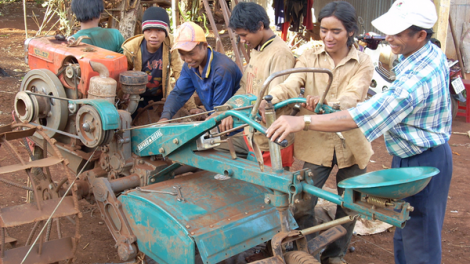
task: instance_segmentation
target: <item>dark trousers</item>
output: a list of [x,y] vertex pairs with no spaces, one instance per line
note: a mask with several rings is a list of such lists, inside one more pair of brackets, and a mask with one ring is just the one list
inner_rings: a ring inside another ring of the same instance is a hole
[[[294,212],[294,216],[301,230],[313,226],[317,224],[315,218],[314,208],[318,201],[318,197],[307,194],[304,194],[305,199],[301,202],[295,205]],[[328,245],[321,255],[321,259],[322,263],[328,263],[329,258],[338,257],[342,257],[346,254],[347,248],[350,242],[356,221],[353,221],[342,225],[347,230],[347,234]],[[323,188],[334,166],[337,165],[336,155],[334,155],[332,166],[328,167],[317,165],[305,162],[304,167],[310,169],[313,173],[314,187]],[[339,169],[336,175],[336,182],[366,173],[366,169],[360,169],[356,164],[350,167]],[[335,217],[337,219],[348,215],[348,209],[345,209],[340,206],[337,206]],[[342,195],[345,189],[337,187],[338,195]],[[312,240],[317,234],[307,235],[307,240]]]
[[425,189],[415,195],[403,199],[415,208],[410,214],[411,219],[406,222],[406,226],[402,229],[397,228],[394,237],[394,247],[395,263],[400,264],[440,264],[442,252],[441,243],[441,234],[445,213],[447,200],[452,174],[452,153],[448,143],[442,145],[428,150],[420,154],[407,158],[394,157],[392,163],[393,168],[403,167],[430,166],[438,168],[441,172],[433,177]]

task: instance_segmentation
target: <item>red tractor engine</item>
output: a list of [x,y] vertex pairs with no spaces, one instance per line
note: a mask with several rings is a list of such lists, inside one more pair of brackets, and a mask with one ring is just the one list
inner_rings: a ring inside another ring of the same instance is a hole
[[[75,99],[83,98],[87,98],[91,77],[100,75],[91,68],[90,62],[97,62],[103,64],[109,73],[109,77],[118,81],[120,73],[127,71],[127,60],[124,55],[100,48],[86,44],[79,44],[76,46],[67,46],[66,42],[57,40],[53,37],[31,39],[26,42],[25,49],[27,53],[27,62],[32,70],[36,69],[49,70],[57,76],[65,89],[66,94]],[[75,90],[78,83],[78,90],[79,98],[75,98]]]
[[[74,145],[70,140],[70,135],[62,133],[74,134],[81,133],[76,128],[84,124],[75,122],[81,118],[76,103],[70,101],[86,99],[103,99],[114,105],[123,103],[128,106],[125,110],[132,114],[135,110],[140,99],[139,94],[145,91],[145,86],[147,82],[147,76],[144,72],[127,71],[127,60],[124,55],[80,42],[81,38],[73,42],[56,40],[54,37],[30,38],[25,42],[26,60],[31,69],[25,76],[22,82],[20,90],[15,99],[15,112],[21,122],[30,122],[44,126],[48,129],[46,133],[49,137],[54,137],[60,142]],[[117,95],[123,97],[118,99]]]

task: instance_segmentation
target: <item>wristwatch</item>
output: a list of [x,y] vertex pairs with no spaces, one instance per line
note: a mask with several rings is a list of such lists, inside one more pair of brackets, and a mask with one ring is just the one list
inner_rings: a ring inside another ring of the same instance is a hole
[[304,119],[305,125],[303,130],[306,131],[310,130],[309,129],[309,127],[311,123],[311,116],[309,115],[304,115]]

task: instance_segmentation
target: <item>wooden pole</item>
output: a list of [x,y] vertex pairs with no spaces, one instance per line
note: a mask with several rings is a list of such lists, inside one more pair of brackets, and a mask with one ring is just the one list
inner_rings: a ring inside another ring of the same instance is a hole
[[456,51],[457,56],[459,65],[460,66],[462,79],[466,79],[465,76],[465,69],[463,64],[462,57],[460,51],[460,45],[457,38],[455,34],[455,30],[454,29],[452,20],[450,14],[449,17],[449,24],[451,31],[451,33],[454,44]]
[[172,10],[173,24],[172,29],[173,31],[173,35],[176,31],[177,21],[177,14],[176,10],[177,10],[176,4],[176,0],[172,0]]
[[27,20],[26,5],[26,0],[23,0],[24,17],[25,31],[25,35],[26,39],[28,39],[27,24]]
[[444,53],[446,52],[447,37],[448,31],[449,21],[450,5],[450,1],[452,0],[434,0],[434,2],[438,16],[438,19],[433,28],[433,30],[435,33],[435,38],[437,38],[441,43],[441,48]]
[[203,0],[203,3],[208,17],[216,40],[216,51],[225,54],[225,53],[222,42],[217,29],[216,24],[214,20],[213,15],[207,0]]
[[235,61],[236,63],[239,67],[242,72],[243,70],[243,65],[240,54],[239,48],[236,43],[234,31],[230,28],[229,29],[230,12],[228,8],[227,4],[225,0],[221,1],[220,0],[221,7],[228,33],[229,33],[230,38],[235,56]]

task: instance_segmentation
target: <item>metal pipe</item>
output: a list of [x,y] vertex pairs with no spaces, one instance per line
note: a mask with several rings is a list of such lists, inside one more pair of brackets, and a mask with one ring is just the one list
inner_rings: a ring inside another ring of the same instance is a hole
[[4,258],[5,241],[5,228],[2,227],[1,230],[1,258]]
[[140,179],[139,175],[135,174],[131,174],[131,175],[110,181],[110,185],[113,192],[118,193],[123,191],[127,189],[131,189],[140,186]]
[[327,73],[329,76],[327,87],[321,101],[319,102],[323,102],[325,97],[329,90],[332,82],[333,76],[332,72],[328,69],[324,68],[292,68],[294,69],[289,69],[281,71],[274,73],[267,78],[264,83],[256,102],[255,103],[252,111],[249,118],[253,119],[257,112],[262,99],[265,93],[265,92],[272,80],[278,77],[294,73],[303,72],[309,72],[316,73],[314,72],[323,73]]
[[326,223],[301,230],[302,235],[306,236],[313,233],[328,229],[335,226],[344,224],[358,219],[359,218],[358,214],[353,216],[349,215]]
[[32,91],[25,90],[24,92],[30,95],[45,97],[53,99],[63,100],[65,101],[69,101],[71,100],[67,98],[63,98],[54,96],[47,95],[45,94],[41,94],[30,92]]
[[[279,213],[280,218],[281,230],[283,232],[289,232],[290,230],[289,222],[288,219],[288,215],[287,211],[289,207],[287,206],[276,206],[276,209]],[[287,194],[279,191],[274,191],[274,195],[282,195],[285,200],[287,200]]]
[[[269,147],[270,153],[271,165],[274,171],[278,172],[283,171],[282,161],[281,154],[280,146],[279,145],[274,143],[273,141],[269,140]],[[267,104],[265,108],[265,112],[266,126],[269,127],[273,124],[276,119],[276,111],[275,113],[274,107],[271,102],[272,100],[273,99],[271,95],[268,95],[264,97],[267,102]]]
[[129,98],[129,104],[126,110],[127,111],[131,114],[132,114],[137,110],[139,102],[140,102],[140,97],[139,95],[131,94]]
[[302,184],[303,192],[305,192],[315,196],[319,198],[321,198],[336,204],[341,205],[343,201],[342,197],[338,196],[340,195],[334,194],[332,193],[308,184],[304,182],[300,183]]
[[346,202],[340,196],[308,184],[302,181],[303,192],[305,192],[320,198],[324,199],[341,206],[357,212],[361,215],[370,217],[375,220],[376,219],[393,225],[397,227],[402,228],[406,225],[404,220],[400,220],[396,218],[391,217],[386,214],[377,211],[373,209],[369,209],[362,206],[353,202]]
[[[80,139],[79,136],[75,135],[62,131],[51,128],[46,126],[42,126],[42,128],[64,135],[65,135],[72,138]],[[36,126],[41,126],[41,125],[34,123],[30,122],[29,124]]]
[[306,98],[292,98],[278,103],[274,105],[275,110],[279,110],[278,109],[286,106],[290,104],[296,103],[305,103],[307,102]]
[[244,124],[242,125],[241,125],[237,127],[230,129],[220,133],[215,134],[211,134],[210,137],[212,138],[227,134],[228,133],[238,130],[245,127],[249,126],[248,124]]

